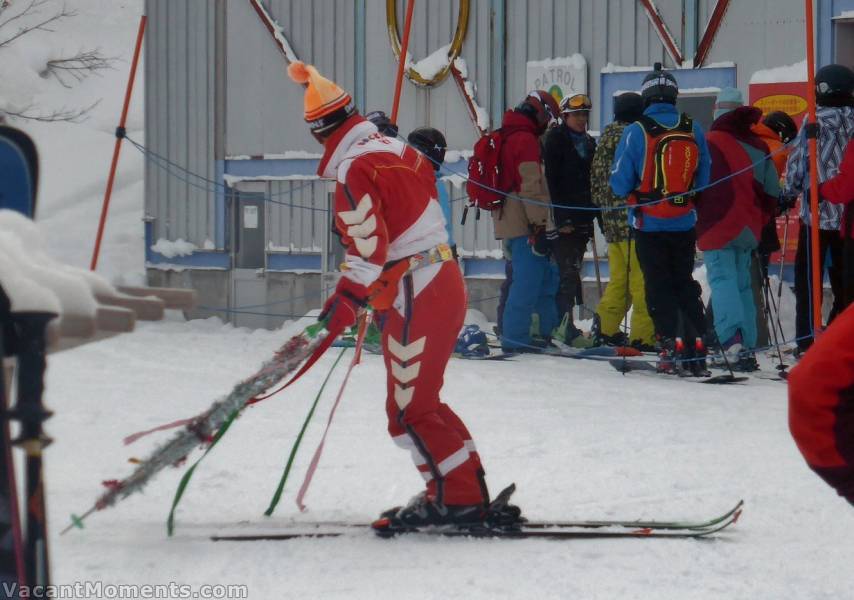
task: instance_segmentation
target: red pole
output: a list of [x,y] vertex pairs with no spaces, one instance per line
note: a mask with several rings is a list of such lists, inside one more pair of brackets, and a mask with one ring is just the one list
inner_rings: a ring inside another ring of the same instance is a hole
[[391,118],[392,123],[397,123],[398,110],[403,78],[408,50],[408,46],[415,0],[408,0],[407,7],[402,45],[399,58],[398,70],[396,80],[394,97]]
[[[823,278],[820,266],[819,221],[819,197],[817,136],[818,130],[816,108],[814,26],[813,0],[805,0],[806,11],[808,87],[807,91],[809,108],[809,115],[807,125],[807,135],[809,147],[810,193],[811,241],[812,297],[814,334],[818,335],[821,331],[822,321]],[[808,200],[805,195],[804,201]]]
[[106,189],[94,248],[89,270],[95,270],[97,266],[102,239],[116,172],[123,137],[139,59],[147,19],[146,15],[141,15],[135,49],[119,126],[116,132],[116,141]]

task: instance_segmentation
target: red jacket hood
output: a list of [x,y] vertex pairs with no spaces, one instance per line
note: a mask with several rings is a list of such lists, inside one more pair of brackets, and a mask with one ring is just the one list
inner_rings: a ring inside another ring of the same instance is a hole
[[535,136],[538,137],[543,133],[532,119],[525,115],[512,110],[505,111],[502,121],[501,129],[509,128],[527,130]]
[[762,111],[758,108],[750,106],[742,106],[726,113],[714,121],[709,131],[718,131],[732,135],[740,141],[763,151],[766,149],[766,145],[752,129],[760,120],[762,116]]

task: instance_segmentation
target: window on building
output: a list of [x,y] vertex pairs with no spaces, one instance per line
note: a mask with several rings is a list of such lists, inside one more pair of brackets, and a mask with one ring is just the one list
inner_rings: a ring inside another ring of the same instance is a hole
[[697,123],[701,125],[704,131],[708,130],[714,120],[714,107],[717,94],[704,92],[700,93],[687,93],[681,92],[677,101],[677,109],[681,112],[687,113]]

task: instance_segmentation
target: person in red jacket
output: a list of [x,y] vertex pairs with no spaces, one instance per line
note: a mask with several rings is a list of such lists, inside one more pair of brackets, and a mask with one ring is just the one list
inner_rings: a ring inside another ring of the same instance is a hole
[[[552,95],[542,89],[530,92],[513,110],[507,110],[502,119],[502,144],[500,154],[500,171],[498,188],[509,193],[500,209],[492,211],[495,238],[503,242],[509,265],[507,270],[509,285],[503,286],[507,293],[499,321],[502,349],[511,352],[538,352],[545,348],[554,328],[558,325],[556,298],[559,282],[558,268],[550,259],[552,244],[558,234],[554,224],[549,193],[543,170],[539,138],[558,116],[559,108]],[[535,312],[539,316],[540,338],[531,339],[532,316]]]
[[789,427],[795,441],[810,468],[854,506],[854,345],[850,342],[854,334],[854,306],[849,306],[816,341],[789,375]]
[[325,147],[317,174],[337,181],[334,203],[335,225],[347,250],[341,276],[333,295],[326,302],[320,317],[331,335],[337,335],[355,323],[362,310],[371,305],[382,325],[382,346],[387,375],[387,399],[388,430],[396,444],[411,451],[418,470],[426,482],[426,489],[406,506],[388,511],[375,524],[375,529],[412,528],[426,525],[482,523],[489,500],[480,459],[471,436],[461,419],[439,397],[445,370],[465,318],[466,295],[459,265],[452,259],[442,211],[435,195],[433,167],[421,153],[398,140],[384,136],[354,108],[350,95],[309,65],[295,61],[287,70],[294,81],[305,85],[305,118],[314,137]]
[[837,175],[826,181],[819,188],[821,197],[828,200],[832,203],[844,204],[845,208],[840,229],[840,233],[843,239],[843,307],[850,306],[854,301],[854,145],[849,141]]
[[741,91],[726,87],[718,96],[714,121],[707,136],[712,162],[711,180],[720,183],[701,192],[697,198],[697,246],[703,251],[711,293],[715,332],[723,350],[739,370],[757,370],[758,366],[753,351],[757,342],[756,310],[751,285],[751,259],[760,239],[763,226],[769,222],[776,209],[779,192],[779,175],[772,161],[762,159],[770,154],[768,146],[752,130],[762,116],[761,109],[741,105]]

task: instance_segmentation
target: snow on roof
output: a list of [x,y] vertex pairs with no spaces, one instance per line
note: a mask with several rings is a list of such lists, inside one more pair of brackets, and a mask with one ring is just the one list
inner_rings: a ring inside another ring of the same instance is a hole
[[[603,73],[644,72],[653,70],[654,66],[634,66],[616,65],[610,62],[599,71]],[[710,63],[705,65],[700,69],[725,68],[731,68],[735,67],[735,63],[730,61],[721,61],[723,62]],[[664,70],[684,70],[693,69],[693,61],[686,61],[686,63],[678,67],[672,68],[669,67]]]
[[805,60],[792,65],[784,66],[761,70],[754,73],[750,80],[750,84],[761,84],[785,82],[796,82],[807,81],[807,62]]

